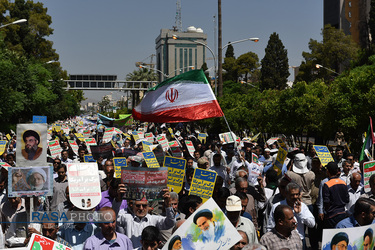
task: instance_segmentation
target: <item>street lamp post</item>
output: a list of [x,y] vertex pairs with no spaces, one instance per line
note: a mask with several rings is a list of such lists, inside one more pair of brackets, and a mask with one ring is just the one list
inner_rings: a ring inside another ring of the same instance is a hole
[[[176,71],[181,71],[185,69],[191,69],[189,68],[193,69],[196,67],[192,66],[188,66],[188,67],[177,69],[168,75],[168,77],[171,77],[172,74],[178,72]],[[176,74],[173,75],[176,76]]]
[[3,28],[10,25],[22,23],[27,21],[27,19],[21,19],[16,21],[15,21],[11,23],[10,23],[0,26],[0,28]]
[[322,68],[323,68],[338,75],[340,75],[340,74],[331,69],[330,69],[319,64],[317,64],[315,65],[317,69]]

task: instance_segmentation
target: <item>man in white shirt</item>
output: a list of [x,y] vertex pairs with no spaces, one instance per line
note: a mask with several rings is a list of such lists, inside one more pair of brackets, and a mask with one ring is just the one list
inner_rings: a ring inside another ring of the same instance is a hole
[[269,231],[275,227],[274,212],[277,206],[281,204],[282,205],[286,205],[290,206],[293,210],[294,215],[297,221],[297,230],[301,238],[304,242],[305,239],[304,226],[311,228],[315,226],[315,219],[313,215],[308,208],[307,205],[302,202],[300,197],[301,195],[301,189],[298,184],[291,182],[286,187],[286,199],[279,202],[273,205],[270,214],[267,226],[267,231]]
[[[150,225],[156,226],[160,230],[166,230],[172,228],[175,224],[175,213],[173,209],[170,205],[170,198],[169,193],[167,188],[163,196],[166,209],[166,216],[152,215],[148,213],[149,208],[147,199],[145,197],[140,200],[134,200],[132,203],[132,210],[133,214],[129,214],[124,209],[118,212],[117,221],[117,232],[124,234],[129,237],[133,244],[133,248],[137,248],[141,246],[141,235],[144,228]],[[118,211],[119,204],[121,204],[121,199],[119,199],[126,190],[123,184],[119,184],[118,196],[113,204],[113,209]]]
[[348,187],[349,199],[349,203],[347,203],[346,208],[347,211],[346,211],[348,215],[352,215],[354,212],[354,206],[356,202],[359,198],[364,192],[364,189],[362,184],[361,183],[361,174],[357,172],[354,173],[353,172],[350,178],[350,184],[346,187]]

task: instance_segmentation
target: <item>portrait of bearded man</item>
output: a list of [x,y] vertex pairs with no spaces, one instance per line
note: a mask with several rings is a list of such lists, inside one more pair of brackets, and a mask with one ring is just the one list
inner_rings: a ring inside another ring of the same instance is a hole
[[23,148],[22,150],[22,154],[25,159],[31,161],[38,159],[40,155],[41,155],[43,150],[42,148],[38,146],[40,142],[40,137],[38,133],[36,131],[32,130],[28,130],[23,133],[23,139],[25,146],[24,150]]

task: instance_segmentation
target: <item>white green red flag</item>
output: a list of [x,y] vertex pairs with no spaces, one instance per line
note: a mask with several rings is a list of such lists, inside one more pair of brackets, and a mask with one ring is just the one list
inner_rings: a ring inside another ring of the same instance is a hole
[[192,70],[162,82],[156,86],[148,90],[140,104],[134,108],[132,112],[134,119],[143,121],[163,123],[181,122],[185,122],[223,116],[223,113],[204,74],[202,70]]

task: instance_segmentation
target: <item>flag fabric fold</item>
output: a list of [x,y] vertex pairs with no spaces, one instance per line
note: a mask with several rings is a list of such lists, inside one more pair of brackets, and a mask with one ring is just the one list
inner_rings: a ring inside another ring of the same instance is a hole
[[165,123],[186,122],[198,120],[215,117],[220,117],[224,115],[202,70],[192,70],[162,82],[156,86],[148,90],[140,104],[133,109],[133,118],[137,120],[150,122]]
[[373,128],[372,124],[372,120],[370,116],[370,124],[369,124],[366,136],[364,143],[362,147],[361,153],[359,159],[360,162],[365,159],[367,159],[365,152],[366,148],[370,153],[370,149],[373,145],[375,141],[373,138],[374,138]]

